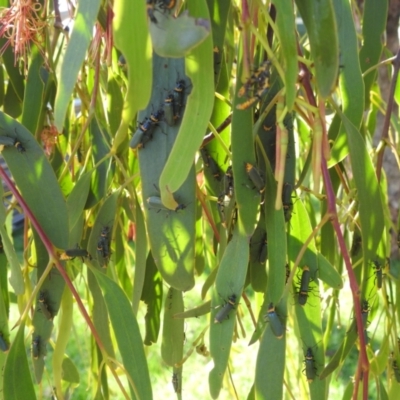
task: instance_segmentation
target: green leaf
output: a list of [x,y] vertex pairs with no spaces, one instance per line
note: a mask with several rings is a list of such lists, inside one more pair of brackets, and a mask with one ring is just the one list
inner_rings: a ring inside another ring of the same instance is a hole
[[59,75],[57,93],[54,108],[54,122],[59,132],[62,132],[66,114],[78,77],[79,72],[84,61],[89,44],[92,37],[93,28],[97,19],[98,12],[101,2],[100,0],[88,0],[83,2],[79,2],[74,20],[74,25],[61,66],[60,77]]
[[286,92],[286,106],[290,112],[293,108],[296,94],[296,85],[298,72],[297,49],[297,41],[294,6],[292,0],[275,0],[274,2],[277,12],[276,20],[277,28],[277,35],[278,35],[285,63],[284,68],[285,71],[284,80]]
[[[199,46],[192,51],[190,57],[186,58],[185,66],[187,75],[191,79],[192,88],[191,92],[187,99],[185,109],[180,128],[179,133],[176,139],[160,178],[160,189],[164,204],[168,203],[163,199],[168,198],[168,191],[174,193],[183,183],[187,178],[192,167],[196,152],[200,146],[210,118],[213,107],[214,99],[214,83],[213,76],[208,72],[213,69],[212,50],[212,38],[210,36]],[[207,6],[204,0],[189,3],[190,12],[194,15],[208,18],[208,13]],[[155,71],[162,71],[160,65]],[[154,76],[154,84],[158,83]]]
[[316,81],[319,94],[322,98],[328,97],[332,91],[335,84],[338,72],[339,60],[339,53],[336,21],[331,0],[321,0],[317,1],[311,0],[296,0],[296,4],[307,30],[309,40],[311,49],[311,53],[315,66]]
[[135,315],[137,315],[140,301],[144,294],[143,289],[145,284],[146,274],[146,267],[149,248],[143,212],[136,198],[136,207],[134,208],[136,215],[134,219],[136,223],[136,232],[135,255],[135,274],[133,286],[133,293],[132,308]]
[[[370,0],[365,0],[363,9],[362,32],[363,39],[361,48],[359,53],[359,57],[362,73],[373,66],[378,64],[381,58],[383,48],[384,44],[382,38],[385,33],[388,15],[388,1]],[[363,77],[365,89],[365,93],[369,93],[376,81],[377,69],[375,69]],[[364,105],[365,109],[368,109],[370,104],[370,96],[365,96],[365,101]]]
[[78,223],[81,219],[82,212],[86,203],[89,191],[92,174],[94,170],[91,170],[80,177],[76,183],[67,199],[67,204],[69,221],[69,225],[71,229]]
[[[111,140],[109,132],[98,122],[96,118],[93,118],[90,123],[90,132],[92,144],[93,158],[93,163],[97,166],[92,176],[91,188],[85,205],[85,209],[89,209],[95,205],[105,197],[110,182],[114,174],[115,170],[114,166],[111,163],[111,159],[104,158],[110,153],[110,142]],[[101,160],[102,162],[98,164]]]
[[214,363],[213,367],[209,374],[209,387],[212,398],[217,398],[221,390],[224,374],[228,364],[229,356],[232,343],[233,331],[236,319],[236,312],[235,308],[230,311],[229,318],[223,320],[219,323],[214,322],[216,314],[220,311],[218,307],[226,305],[228,298],[235,294],[236,298],[236,303],[238,303],[242,292],[247,272],[247,267],[249,256],[249,249],[247,237],[240,235],[236,229],[232,238],[228,244],[225,251],[218,270],[216,281],[216,287],[213,292],[211,312],[210,337],[210,353]]
[[39,129],[39,122],[41,118],[43,110],[45,109],[44,98],[46,81],[45,83],[41,74],[44,62],[45,62],[42,55],[38,49],[34,47],[32,56],[32,60],[29,69],[25,91],[22,116],[21,122],[27,129],[35,135]]
[[321,316],[320,301],[315,301],[312,306],[309,305],[304,307],[297,304],[295,308],[296,315],[300,337],[301,346],[304,346],[303,351],[304,356],[307,352],[307,349],[311,349],[314,360],[314,366],[316,375],[312,382],[309,382],[310,399],[313,400],[326,399],[326,380],[318,379],[321,369],[325,364],[324,354],[325,354],[322,343],[322,325]]
[[186,56],[192,50],[206,39],[210,33],[210,23],[208,19],[191,17],[185,12],[175,18],[166,13],[159,13],[157,16],[157,23],[150,23],[150,30],[154,51],[162,57],[169,57],[178,58]]
[[23,322],[19,328],[11,347],[5,364],[3,378],[3,384],[4,398],[8,400],[36,399],[35,392],[31,376],[27,358],[24,338],[25,326]]
[[76,366],[73,362],[69,357],[64,357],[62,364],[62,379],[67,382],[74,384],[79,384],[80,382],[80,377],[79,372]]
[[[334,3],[338,28],[340,51],[340,62],[342,66],[339,80],[339,84],[342,97],[342,104],[343,112],[356,127],[360,127],[364,109],[364,86],[358,54],[358,40],[350,3],[344,0],[335,0]],[[340,161],[347,155],[349,150],[345,130],[342,124],[331,151],[331,158],[328,163],[330,167]]]
[[47,236],[56,247],[64,249],[68,247],[68,236],[69,236],[67,207],[55,175],[52,168],[44,154],[42,149],[31,134],[25,127],[3,113],[0,113],[0,126],[5,132],[4,134],[19,141],[26,151],[21,153],[14,147],[5,147],[2,154],[25,201],[35,216]]
[[184,319],[175,319],[174,314],[183,312],[184,308],[182,292],[171,288],[167,292],[166,300],[164,304],[164,310],[163,327],[161,349],[161,355],[164,362],[169,366],[173,367],[181,361],[183,357],[183,345],[185,340],[184,327]]
[[0,225],[0,232],[5,253],[10,266],[11,272],[10,279],[10,283],[13,288],[16,295],[22,295],[25,290],[24,282],[21,267],[18,258],[12,243],[4,226],[2,222]]
[[269,165],[267,165],[266,172],[266,182],[267,186],[264,204],[268,245],[268,281],[265,295],[269,302],[277,303],[281,297],[283,292],[286,278],[286,272],[285,268],[286,262],[287,245],[285,229],[285,222],[284,218],[283,207],[277,211],[275,208],[275,203],[277,187],[273,174]]
[[[114,141],[113,148],[118,149],[120,145],[124,143],[127,135],[129,125],[139,110],[145,108],[149,100],[152,86],[152,62],[151,58],[152,50],[147,23],[145,2],[137,2],[122,0],[115,0],[113,7],[114,16],[113,21],[114,40],[115,45],[122,53],[126,61],[128,84],[124,100],[124,104],[122,114],[122,120]],[[134,24],[131,19],[135,15]]]
[[[180,118],[173,127],[163,123],[154,129],[152,140],[142,148],[138,150],[138,154],[142,184],[142,194],[145,205],[145,213],[150,245],[155,262],[164,280],[175,289],[185,291],[193,287],[194,283],[194,256],[196,211],[195,182],[195,172],[193,162],[193,155],[183,153],[183,157],[190,157],[189,171],[185,172],[185,179],[178,191],[173,194],[168,192],[173,202],[172,206],[168,208],[161,202],[159,190],[168,190],[167,185],[172,192],[170,181],[163,183],[161,177],[160,189],[157,184],[168,157],[172,159],[172,147],[176,145],[176,135],[182,126]],[[143,113],[138,116],[142,119],[150,116],[154,109],[164,102],[165,93],[158,88],[165,88],[171,91],[175,88],[177,77],[185,81],[188,88],[187,80],[183,76],[183,59],[164,59],[154,55],[153,77],[154,85],[151,102]],[[183,171],[182,158],[179,158],[169,165],[179,166]],[[181,209],[176,209],[179,203],[187,207]],[[156,201],[151,204],[147,201],[151,198]],[[186,106],[184,110],[185,117],[188,111]],[[182,94],[185,99],[186,90]]]
[[[232,153],[232,163],[235,186],[235,196],[237,203],[240,230],[241,228],[250,239],[255,229],[257,209],[260,202],[260,195],[257,191],[253,189],[253,184],[246,173],[245,166],[246,163],[256,164],[255,159],[254,142],[252,134],[253,109],[243,110],[238,110],[235,106],[242,101],[237,95],[238,90],[242,85],[238,79],[236,87],[236,96],[233,104],[232,123],[231,141]],[[241,71],[238,72],[240,77]]]
[[126,296],[119,286],[100,271],[93,269],[92,270],[99,284],[102,289],[119,350],[122,358],[124,367],[130,378],[129,382],[133,383],[134,387],[130,386],[132,398],[147,399],[152,399],[152,391],[149,373],[138,324],[134,315],[130,304]]
[[120,195],[120,191],[118,190],[105,199],[105,200],[98,212],[97,217],[89,238],[87,251],[91,254],[93,258],[92,263],[96,265],[101,268],[105,268],[109,260],[104,259],[102,255],[97,251],[98,243],[100,239],[102,230],[105,228],[109,228],[109,236],[110,240],[117,211],[117,201]]
[[255,393],[257,399],[283,399],[283,381],[285,366],[285,356],[286,340],[285,338],[279,339],[274,335],[269,324],[268,324],[261,341],[257,356],[255,376]]
[[359,209],[362,237],[364,261],[375,257],[376,250],[381,239],[384,226],[384,217],[381,199],[381,192],[371,160],[367,151],[365,143],[360,133],[347,117],[338,110],[345,128],[350,152],[350,158],[359,204]]
[[[12,46],[7,46],[5,50],[2,54],[2,58],[9,80],[9,84],[13,89],[15,99],[21,106],[24,98],[25,83],[25,79],[23,74],[20,70],[18,65],[15,62],[15,55]],[[6,45],[7,40],[4,35],[0,40],[0,48]],[[5,107],[7,102],[4,102]]]
[[343,281],[341,276],[339,273],[325,257],[320,253],[317,254],[318,260],[318,277],[328,285],[335,289],[343,289]]
[[[145,345],[149,346],[157,342],[161,321],[160,316],[163,294],[163,282],[160,274],[155,264],[151,253],[148,253],[147,262],[144,266],[143,273],[145,269],[145,275],[140,292],[142,295],[140,299],[146,303],[147,307],[147,311],[145,317],[145,325],[146,331],[144,341]],[[135,282],[137,275],[135,272]],[[136,263],[136,270],[138,268]]]

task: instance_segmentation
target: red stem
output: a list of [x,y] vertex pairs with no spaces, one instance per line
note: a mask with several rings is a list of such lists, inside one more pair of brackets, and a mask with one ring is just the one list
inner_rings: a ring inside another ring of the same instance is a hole
[[52,244],[34,215],[15,186],[2,167],[0,165],[0,175],[3,179],[19,203],[26,217],[28,217],[43,243],[50,257],[55,260],[55,265],[71,291],[85,320],[87,323],[100,349],[105,350],[100,338],[83,304],[79,295],[73,285],[69,277],[57,257],[56,253]]
[[[331,217],[331,222],[335,231],[340,249],[344,260],[348,275],[353,298],[355,316],[356,316],[357,329],[360,342],[360,366],[363,372],[363,383],[365,388],[368,388],[368,377],[369,365],[366,350],[366,344],[364,339],[363,330],[364,329],[362,321],[360,300],[359,296],[360,292],[352,267],[351,261],[340,226],[336,209],[336,199],[329,173],[324,152],[322,152],[321,166],[324,185],[326,191],[328,208],[327,212]],[[300,62],[300,70],[302,74],[302,82],[307,97],[310,104],[316,106],[316,101],[312,89],[310,81],[310,74],[305,64]],[[357,373],[354,387],[353,398],[357,394],[361,374]],[[323,130],[324,140],[328,140],[326,128],[324,125]],[[365,400],[368,396],[368,389],[362,393]],[[301,51],[298,44],[299,55],[301,55]]]

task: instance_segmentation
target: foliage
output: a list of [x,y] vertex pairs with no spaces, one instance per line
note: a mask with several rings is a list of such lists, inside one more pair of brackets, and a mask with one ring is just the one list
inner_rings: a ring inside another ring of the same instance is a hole
[[[165,369],[170,367],[172,384],[168,390],[179,398],[191,391],[185,383],[195,374],[204,383],[209,360],[208,387],[212,399],[235,392],[234,348],[249,335],[254,364],[242,368],[242,378],[251,383],[248,399],[310,398],[323,400],[337,389],[333,377],[343,370],[354,379],[347,379],[343,398],[396,398],[399,383],[398,290],[399,266],[391,255],[391,240],[398,227],[391,220],[382,160],[386,144],[397,157],[398,138],[388,125],[398,126],[396,118],[391,118],[399,60],[380,60],[385,48],[381,40],[386,25],[387,1],[365,0],[362,8],[343,0],[285,0],[232,2],[213,0],[149,0],[79,1],[76,9],[68,2],[74,17],[72,29],[63,29],[57,2],[1,1],[0,143],[12,180],[2,167],[0,173],[10,191],[3,194],[4,206],[0,208],[0,349],[0,363],[4,368],[2,387],[5,399],[33,398],[50,390],[61,400],[78,392],[90,370],[90,398],[152,398],[155,385],[149,373],[161,367],[150,360],[159,351]],[[15,208],[24,211],[23,256],[20,260],[9,230]],[[376,83],[378,65],[384,64],[393,78],[390,101],[385,105]],[[84,356],[77,362],[72,337],[81,317],[91,334],[80,350]],[[371,145],[379,111],[386,115],[378,147]],[[40,387],[45,369],[51,371],[49,388]],[[347,313],[337,311],[340,304],[347,308]]]

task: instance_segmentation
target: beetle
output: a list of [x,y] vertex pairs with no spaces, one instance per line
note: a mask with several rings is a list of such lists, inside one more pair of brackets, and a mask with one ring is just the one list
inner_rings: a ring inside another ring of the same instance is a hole
[[157,3],[158,6],[162,9],[166,9],[170,10],[175,6],[176,2],[176,0],[158,0]]
[[396,360],[393,359],[392,362],[392,367],[396,381],[399,383],[400,383],[400,370]]
[[256,91],[253,96],[243,103],[238,104],[236,108],[240,110],[244,110],[252,106],[255,102],[260,101],[269,89],[269,81],[270,73],[269,68],[271,63],[267,60],[257,70],[242,87],[238,92],[238,96],[240,97],[249,92],[251,87],[255,84],[257,85]]
[[21,141],[16,138],[12,138],[7,136],[0,136],[0,145],[4,145],[6,147],[15,147],[19,153],[25,153],[26,151],[25,147],[22,145]]
[[53,319],[53,314],[51,311],[47,301],[45,292],[44,291],[40,291],[39,294],[38,303],[39,301],[39,308],[48,321],[52,321]]
[[265,232],[262,237],[261,244],[259,249],[259,253],[258,258],[259,263],[263,264],[266,262],[268,255],[268,248],[267,237],[267,233]]
[[315,366],[315,360],[312,352],[312,348],[308,347],[306,352],[304,361],[305,365],[305,369],[304,368],[303,372],[305,371],[306,377],[308,382],[311,383],[314,379],[317,374],[317,369]]
[[292,193],[292,185],[288,183],[285,183],[283,187],[282,194],[282,200],[283,208],[284,212],[285,222],[288,222],[291,218],[292,213],[293,209],[293,204],[291,195]]
[[147,143],[150,139],[151,140],[153,132],[156,126],[156,125],[151,119],[146,117],[144,121],[140,123],[138,128],[135,132],[130,141],[129,145],[132,149],[144,147],[143,144],[145,134],[148,139],[149,140],[146,140]]
[[239,89],[238,93],[238,97],[241,97],[245,95],[245,94],[248,95],[253,85],[258,84],[259,87],[263,85],[265,80],[269,78],[270,74],[269,69],[271,64],[270,61],[266,60],[266,61],[262,63],[258,69],[247,79],[243,86]]
[[233,173],[232,166],[229,166],[226,171],[224,177],[224,191],[226,195],[230,198],[233,198],[234,188]]
[[9,345],[4,338],[3,334],[4,333],[0,332],[0,348],[3,352],[7,352],[9,349]]
[[383,268],[381,263],[377,260],[376,260],[374,261],[373,261],[375,272],[376,279],[377,289],[381,289],[382,288],[383,274]]
[[63,253],[65,254],[61,255],[61,259],[68,259],[72,260],[77,257],[81,257],[83,262],[84,257],[85,258],[88,258],[90,261],[92,258],[91,256],[86,249],[82,249],[78,247],[77,248],[64,250],[66,251]]
[[174,102],[176,107],[175,110],[175,118],[180,118],[180,113],[181,109],[183,106],[184,94],[186,87],[185,81],[182,79],[178,79],[175,86],[173,90]]
[[41,340],[39,335],[35,336],[34,335],[32,342],[32,355],[34,359],[38,359],[40,355],[40,344]]
[[265,190],[265,182],[261,175],[260,171],[253,165],[250,163],[245,162],[245,169],[247,174],[249,178],[252,182],[257,190],[261,195]]
[[173,373],[172,378],[172,383],[174,390],[175,393],[180,393],[179,380],[178,374],[177,373]]
[[110,256],[110,237],[109,237],[111,230],[108,226],[104,226],[106,227],[103,227],[100,234],[100,238],[98,240],[97,246],[97,250],[99,254],[103,259],[105,261],[105,265],[102,267],[106,267],[108,260]]
[[364,329],[365,330],[369,321],[368,320],[368,316],[370,309],[369,303],[367,300],[363,300],[362,303],[361,312],[362,322]]
[[228,297],[228,299],[222,307],[216,314],[214,319],[214,323],[220,323],[224,320],[229,317],[229,314],[232,309],[235,309],[237,297],[236,294],[232,294],[232,295]]
[[25,147],[22,144],[18,139],[15,139],[14,146],[20,154],[21,153],[25,153],[26,151]]
[[149,120],[151,125],[150,129],[145,130],[140,142],[138,146],[140,148],[144,148],[146,143],[148,143],[151,139],[152,141],[154,131],[160,121],[164,115],[164,111],[163,109],[159,109],[159,110],[153,113],[151,113],[150,117],[147,119]]
[[149,18],[151,22],[156,23],[158,22],[154,15],[155,9],[155,5],[153,0],[146,0],[146,11]]
[[219,195],[217,201],[217,208],[220,216],[221,222],[221,223],[225,223],[226,222],[225,207],[225,194],[223,193]]
[[279,339],[283,338],[284,331],[282,323],[278,315],[275,310],[274,304],[271,302],[268,307],[267,313],[264,318],[269,320],[270,325],[271,329],[274,335]]
[[214,160],[208,152],[206,148],[201,148],[200,151],[205,166],[209,168],[212,174],[217,181],[221,181],[221,175],[219,167],[215,160]]
[[290,276],[291,271],[288,263],[287,262],[285,266],[286,274],[285,284],[287,284],[288,280]]
[[350,253],[352,257],[355,257],[359,252],[361,248],[362,244],[362,238],[359,232],[357,231],[355,231],[353,235],[353,239],[351,248]]
[[309,286],[309,285],[311,278],[311,274],[310,270],[308,266],[304,266],[300,282],[300,286],[298,294],[298,301],[301,306],[303,306],[306,304],[308,296],[308,292],[310,291]]
[[174,107],[175,109],[175,103],[174,96],[173,94],[169,94],[164,100],[164,114],[166,123],[170,126],[174,126],[176,121],[175,116],[175,112]]

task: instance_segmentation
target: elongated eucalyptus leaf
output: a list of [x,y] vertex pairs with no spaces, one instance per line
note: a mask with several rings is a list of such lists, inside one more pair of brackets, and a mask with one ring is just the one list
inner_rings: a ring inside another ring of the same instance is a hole
[[[115,0],[113,7],[114,16],[113,21],[114,40],[116,47],[121,51],[126,62],[126,66],[128,78],[128,85],[124,100],[124,104],[122,112],[122,122],[118,130],[113,147],[116,150],[125,142],[128,131],[128,127],[138,110],[145,108],[150,98],[152,80],[151,43],[148,30],[145,3],[122,0]],[[134,23],[131,19],[135,16]]]
[[255,399],[268,399],[272,398],[278,400],[283,398],[283,380],[285,365],[285,358],[286,338],[278,339],[273,333],[270,325],[268,325],[262,338],[257,356],[255,378]]
[[183,312],[184,306],[182,292],[171,288],[167,291],[167,296],[164,305],[164,311],[163,328],[161,348],[161,354],[164,362],[168,365],[173,367],[182,360],[183,356],[184,332],[184,319],[175,319],[174,314]]
[[[308,368],[311,370],[312,382],[309,375],[303,378],[308,380],[309,386],[310,399],[314,400],[325,399],[326,397],[326,380],[322,380],[318,378],[320,372],[324,365],[324,351],[322,341],[322,332],[321,315],[320,302],[318,301],[312,305],[301,306],[297,303],[295,309],[300,337],[298,342],[303,349],[304,360],[306,359],[306,355],[313,358],[311,359],[307,359],[307,363],[311,363],[304,368],[301,364],[297,370],[298,372]],[[310,373],[306,370],[307,374]]]
[[[107,267],[111,254],[111,248],[110,250],[113,227],[116,215],[117,201],[120,195],[120,191],[116,191],[105,200],[97,214],[97,217],[93,227],[89,238],[87,250],[93,258],[92,263],[104,269]],[[105,230],[107,231],[106,236],[101,236],[104,235]],[[106,244],[102,243],[101,240],[105,240]]]
[[[389,1],[380,2],[379,0],[366,0],[363,9],[363,14],[362,29],[363,39],[362,46],[359,52],[361,71],[364,72],[368,69],[377,64],[380,60],[383,48],[383,42],[382,37],[385,31],[387,21]],[[374,83],[377,75],[377,70],[373,70],[368,74],[363,77],[365,89],[365,93],[368,94]],[[365,108],[368,108],[370,103],[370,96],[366,95],[365,98]]]
[[[16,65],[15,60],[15,54],[11,46],[7,46],[5,50],[2,55],[2,59],[9,79],[9,85],[13,86],[13,91],[15,94],[15,99],[19,105],[23,105],[22,104],[24,97],[25,83],[25,79],[23,74],[20,70],[18,65]],[[7,39],[3,36],[0,40],[0,45],[2,49],[6,43]]]
[[133,286],[133,293],[132,308],[136,316],[139,307],[140,299],[142,298],[144,285],[145,285],[146,267],[146,262],[149,252],[149,248],[144,219],[144,214],[138,202],[136,202],[135,212],[136,212],[135,218],[136,224],[136,234],[135,257],[135,274]]
[[19,327],[19,328],[11,347],[5,364],[3,376],[3,384],[4,398],[12,400],[29,399],[35,400],[36,398],[35,392],[30,371],[26,354],[25,341],[25,325],[23,322]]
[[[110,150],[110,134],[94,117],[90,124],[90,131],[92,143],[93,160],[97,167],[92,176],[91,188],[85,206],[86,209],[90,208],[97,204],[101,200],[103,199],[106,194],[109,184],[114,173],[114,167],[111,163],[111,159],[104,159]],[[101,164],[97,165],[100,160],[104,160]]]
[[[341,66],[339,82],[342,98],[342,104],[343,112],[354,125],[358,128],[361,122],[364,106],[364,86],[358,54],[358,41],[351,8],[349,3],[344,0],[335,0],[334,5],[338,28],[338,32],[340,48],[340,60]],[[332,149],[329,167],[340,161],[348,154],[349,149],[347,143],[347,138],[343,124],[342,124],[335,142]]]
[[[177,290],[186,291],[194,286],[194,256],[196,211],[194,158],[192,155],[189,174],[185,173],[185,180],[181,188],[171,196],[172,203],[163,203],[160,197],[162,190],[157,186],[167,159],[172,157],[170,152],[174,145],[176,136],[181,126],[181,121],[178,117],[176,123],[173,127],[161,121],[154,129],[152,140],[144,144],[143,148],[137,150],[139,154],[140,175],[142,180],[142,194],[144,203],[146,220],[150,246],[154,260],[164,280]],[[183,59],[165,59],[154,55],[153,59],[154,85],[151,101],[146,110],[139,114],[142,120],[160,110],[166,96],[163,87],[172,92],[177,85],[177,78],[183,82],[185,87],[182,91],[182,106],[180,112],[186,114],[187,110],[185,104],[186,95],[190,88],[190,82],[183,74]],[[179,164],[183,169],[179,159],[174,161],[175,168]],[[182,153],[188,152],[182,149]],[[184,154],[185,158],[189,154]]]
[[[236,317],[236,308],[242,292],[246,276],[249,253],[248,239],[236,230],[225,251],[218,270],[216,281],[216,287],[213,292],[211,312],[210,333],[210,353],[214,363],[213,367],[209,374],[209,387],[212,398],[217,398],[220,392],[231,349],[233,333]],[[236,305],[232,305],[229,313],[219,322],[215,322],[218,314],[222,308],[227,306],[228,302],[234,294],[236,301]]]
[[[184,113],[178,135],[169,156],[160,178],[160,189],[163,202],[167,204],[164,199],[169,197],[169,192],[172,193],[182,186],[183,182],[187,179],[192,167],[196,152],[200,146],[212,111],[214,95],[214,81],[212,75],[208,73],[213,69],[212,62],[212,38],[208,37],[205,41],[191,52],[191,56],[186,58],[185,63],[186,74],[191,81],[191,92],[187,99]],[[208,12],[205,0],[188,3],[190,13],[197,17],[203,17],[208,18]],[[158,83],[155,76],[154,84]]]
[[340,113],[347,137],[350,153],[350,158],[359,204],[359,208],[361,227],[364,260],[374,259],[377,247],[381,239],[384,226],[384,218],[381,199],[380,189],[372,163],[367,151],[365,143],[360,133],[351,121],[344,115]]
[[[236,95],[233,106],[231,142],[232,150],[232,163],[235,186],[235,197],[237,202],[239,221],[240,226],[249,238],[254,233],[256,219],[257,207],[261,200],[259,192],[253,188],[254,186],[247,174],[245,168],[246,163],[250,163],[255,166],[255,158],[254,145],[252,133],[252,110],[237,110],[236,105],[240,103],[241,99]],[[242,85],[238,80],[236,88],[237,93]]]
[[202,18],[195,18],[190,16],[185,12],[180,15],[176,18],[171,16],[166,13],[159,13],[157,16],[157,23],[150,23],[150,30],[154,49],[157,54],[163,57],[169,57],[178,58],[183,57],[205,40],[210,33],[210,24],[209,20]]
[[83,2],[79,2],[74,20],[74,25],[61,66],[60,78],[58,81],[58,85],[54,108],[54,113],[55,125],[60,133],[63,129],[64,121],[74,88],[78,77],[79,71],[84,61],[87,49],[91,40],[93,29],[97,16],[100,5],[100,0],[88,0]]
[[278,303],[283,293],[285,283],[286,269],[285,271],[287,246],[285,230],[285,223],[283,209],[275,210],[275,203],[277,188],[275,180],[269,164],[266,165],[266,179],[267,187],[264,202],[265,217],[268,245],[268,281],[265,294],[269,302]]
[[[288,250],[289,258],[293,261],[295,261],[306,240],[308,239],[312,233],[312,227],[306,210],[302,201],[300,199],[294,203],[292,219],[291,220],[291,225],[294,229],[291,229],[291,235],[289,239]],[[318,263],[315,242],[314,237],[310,242],[308,246],[309,251],[305,252],[299,264],[300,269],[307,265],[310,270],[313,277],[316,277],[318,267]]]
[[286,92],[286,105],[289,111],[291,111],[294,105],[296,90],[296,84],[298,72],[297,51],[294,4],[291,0],[281,0],[273,2],[277,10],[276,22],[277,26],[277,33],[282,47],[282,51],[284,58],[284,69],[285,71],[284,80]]
[[306,27],[310,44],[312,57],[314,61],[316,78],[318,91],[322,98],[326,98],[331,92],[336,81],[338,72],[339,58],[339,52],[336,20],[332,4],[332,0],[322,0],[318,1],[308,0],[297,0],[296,4],[302,18]]
[[[42,116],[42,113],[45,108],[44,99],[46,82],[44,81],[44,77],[42,73],[44,70],[43,66],[44,60],[42,55],[37,48],[33,48],[33,59],[29,69],[28,77],[25,92],[24,100],[23,104],[22,123],[34,136],[37,132],[39,127],[39,122]],[[48,75],[47,70],[46,73]]]
[[20,151],[15,147],[5,147],[2,154],[23,197],[48,237],[57,248],[67,248],[69,231],[68,226],[68,217],[66,203],[62,194],[54,172],[50,165],[41,148],[34,138],[26,128],[15,120],[0,112],[0,125],[2,135],[6,135],[17,140],[25,151]]
[[67,199],[67,203],[69,220],[69,225],[72,229],[77,223],[80,220],[82,212],[86,203],[88,194],[89,192],[91,179],[93,170],[92,170],[82,175],[80,178],[79,178],[70,194]]
[[20,295],[24,293],[25,290],[24,285],[21,267],[19,263],[17,255],[10,239],[6,230],[5,229],[3,223],[0,226],[0,232],[5,253],[10,266],[11,271],[10,280],[9,278],[10,283],[13,288],[16,295]]
[[149,373],[138,324],[134,315],[130,304],[126,296],[119,286],[102,273],[93,269],[93,271],[99,284],[102,289],[119,350],[122,358],[124,367],[134,386],[130,384],[131,396],[136,399],[152,399],[152,392]]
[[[159,271],[158,271],[151,253],[149,253],[147,259],[147,263],[144,264],[143,273],[145,270],[145,275],[143,278],[142,287],[140,288],[141,296],[140,300],[143,300],[147,306],[147,311],[145,317],[145,325],[146,331],[143,343],[149,346],[157,342],[161,323],[160,315],[163,297],[163,285],[161,276]],[[136,263],[136,271],[138,267]],[[135,281],[137,275],[135,273]]]

